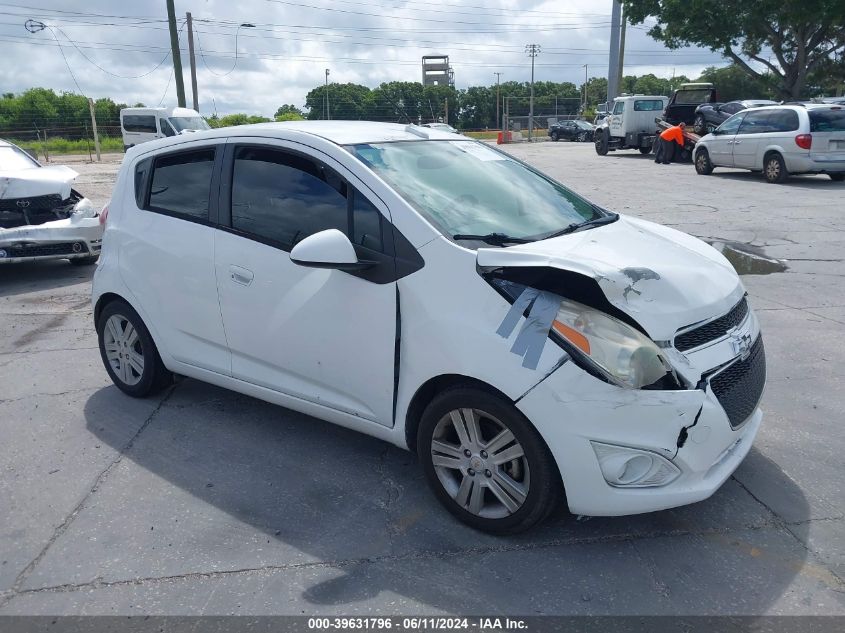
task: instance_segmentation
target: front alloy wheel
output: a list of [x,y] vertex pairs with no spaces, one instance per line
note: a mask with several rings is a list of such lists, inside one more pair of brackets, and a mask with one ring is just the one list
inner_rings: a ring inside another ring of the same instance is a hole
[[478,529],[494,533],[513,533],[525,530],[544,519],[562,500],[559,471],[544,441],[533,426],[512,403],[492,393],[469,386],[449,389],[436,397],[423,412],[417,436],[417,451],[429,484],[443,505],[460,520]]

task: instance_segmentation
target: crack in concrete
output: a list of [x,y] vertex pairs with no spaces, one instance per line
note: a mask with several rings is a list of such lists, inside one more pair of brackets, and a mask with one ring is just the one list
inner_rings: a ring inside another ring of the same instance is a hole
[[55,397],[78,393],[93,391],[98,389],[101,387],[89,387],[85,388],[73,389],[61,392],[49,393],[37,393],[10,399],[0,399],[0,405],[7,404],[44,396],[51,397]]
[[579,537],[575,536],[532,543],[514,543],[438,551],[424,551],[328,561],[317,561],[210,571],[105,581],[100,578],[81,583],[67,583],[29,589],[12,589],[0,594],[0,608],[17,596],[48,593],[61,593],[92,589],[129,586],[142,586],[164,584],[186,580],[201,580],[243,575],[325,568],[340,569],[368,564],[378,564],[419,560],[431,560],[470,556],[527,551],[571,546],[629,542],[662,538],[674,538],[692,536],[729,535],[739,531],[768,529],[780,527],[781,522],[765,521],[758,524],[743,525],[733,528],[714,528],[697,531],[687,529],[661,530],[651,532]]
[[173,385],[167,392],[155,408],[131,438],[122,446],[113,460],[98,474],[93,483],[80,501],[54,530],[52,535],[42,549],[30,563],[19,572],[11,588],[0,595],[0,609],[16,596],[26,591],[22,589],[23,584],[35,568],[44,558],[52,546],[69,528],[84,508],[86,503],[119,464],[122,460],[124,455],[131,449],[135,442],[156,416],[166,401],[173,393],[177,385]]

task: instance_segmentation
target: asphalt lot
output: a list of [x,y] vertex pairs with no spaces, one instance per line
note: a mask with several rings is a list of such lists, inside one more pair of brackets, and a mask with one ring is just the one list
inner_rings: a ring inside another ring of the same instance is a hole
[[[538,530],[516,537],[498,538],[474,532],[453,520],[432,497],[411,454],[312,418],[186,379],[157,399],[131,400],[111,385],[99,359],[89,303],[91,269],[79,269],[63,262],[0,268],[0,614],[688,614],[845,614],[845,457],[843,380],[845,376],[845,185],[820,176],[799,177],[782,186],[767,185],[758,174],[720,169],[708,177],[697,176],[691,165],[660,166],[632,151],[598,157],[590,144],[540,143],[509,146],[509,150],[609,209],[668,224],[708,240],[736,243],[739,248],[785,261],[785,272],[742,277],[764,328],[769,365],[764,424],[749,457],[725,486],[707,501],[681,509],[626,518],[577,520],[563,510]],[[77,163],[77,187],[100,206],[108,199],[119,156],[99,165]]]

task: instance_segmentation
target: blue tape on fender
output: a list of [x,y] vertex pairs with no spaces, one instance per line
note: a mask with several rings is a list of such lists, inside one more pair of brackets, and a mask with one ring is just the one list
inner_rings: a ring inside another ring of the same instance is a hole
[[529,314],[511,348],[511,352],[523,357],[523,367],[536,370],[552,324],[560,305],[561,297],[555,294],[531,288],[527,288],[514,302],[497,331],[499,335],[505,338],[509,337],[515,328],[519,318],[530,304],[531,308]]

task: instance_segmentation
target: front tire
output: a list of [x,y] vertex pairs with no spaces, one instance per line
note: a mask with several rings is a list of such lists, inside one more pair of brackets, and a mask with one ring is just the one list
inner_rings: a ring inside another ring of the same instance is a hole
[[559,139],[559,137],[558,132],[555,131],[550,134],[551,139],[553,142],[557,142]]
[[609,134],[607,130],[601,130],[596,132],[597,135],[595,139],[595,147],[597,154],[602,156],[607,155],[609,147]]
[[785,182],[790,177],[783,158],[779,153],[773,153],[766,156],[764,160],[763,173],[766,181],[772,184],[777,184]]
[[714,169],[714,167],[709,157],[709,153],[706,149],[702,148],[695,154],[695,166],[696,172],[700,175],[708,175],[712,173]]
[[702,114],[698,114],[695,118],[693,127],[695,133],[699,135],[703,135],[707,134],[708,129],[706,121]]
[[845,178],[845,173],[830,173],[827,175],[831,178],[830,179],[836,182],[842,182]]
[[417,450],[428,484],[445,508],[463,522],[479,530],[500,534],[521,532],[542,521],[562,500],[559,471],[545,443],[531,424],[511,403],[496,395],[470,386],[453,388],[436,396],[423,413],[417,436]]
[[107,372],[115,385],[128,395],[139,398],[155,394],[171,383],[173,379],[172,373],[164,366],[151,335],[140,317],[134,309],[123,301],[115,300],[104,307],[97,321],[98,340],[101,357]]
[[645,147],[640,147],[639,150],[642,155],[648,155],[650,154],[652,150],[652,146],[649,146]]

